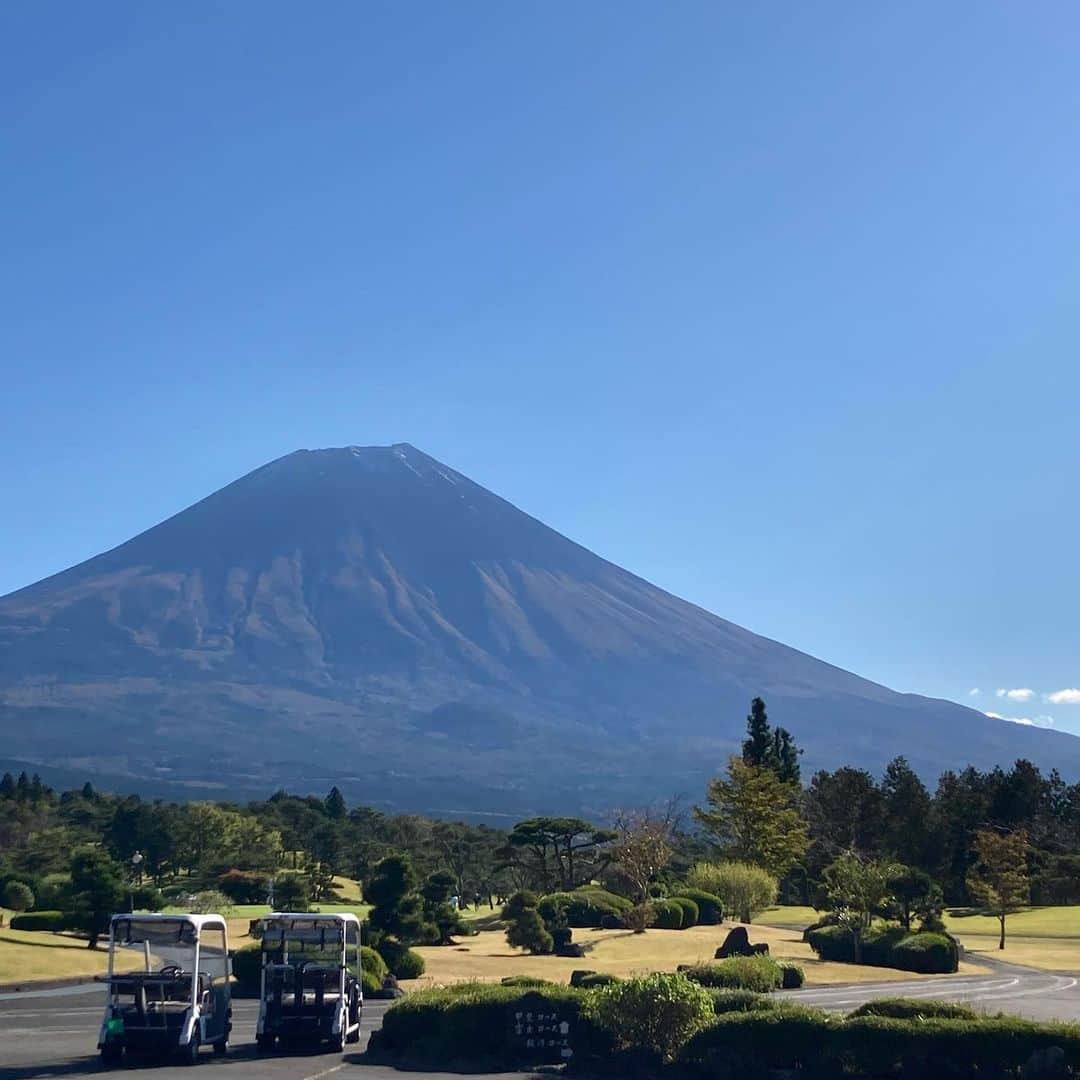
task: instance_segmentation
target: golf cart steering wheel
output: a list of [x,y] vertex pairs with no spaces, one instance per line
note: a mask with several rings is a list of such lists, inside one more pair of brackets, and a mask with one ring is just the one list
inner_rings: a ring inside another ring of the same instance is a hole
[[178,965],[165,965],[160,969],[159,974],[164,976],[179,977],[182,973],[182,968]]

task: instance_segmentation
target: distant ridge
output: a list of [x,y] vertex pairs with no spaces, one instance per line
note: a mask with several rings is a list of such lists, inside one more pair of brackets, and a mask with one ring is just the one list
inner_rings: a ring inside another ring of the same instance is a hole
[[738,743],[749,698],[765,695],[772,717],[792,730],[806,750],[805,769],[847,763],[878,769],[901,752],[927,777],[971,762],[983,768],[1022,757],[1080,778],[1080,738],[1005,723],[954,703],[898,693],[741,628],[651,585],[574,543],[451,468],[405,443],[296,452],[269,463],[111,551],[0,599],[0,714],[7,758],[152,785],[225,784],[239,792],[338,785],[352,797],[399,808],[513,813],[556,808],[594,812],[676,791],[695,794]]

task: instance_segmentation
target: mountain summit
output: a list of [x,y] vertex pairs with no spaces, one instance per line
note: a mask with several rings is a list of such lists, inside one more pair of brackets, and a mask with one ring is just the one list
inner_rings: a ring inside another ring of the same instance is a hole
[[408,444],[298,451],[260,468],[120,546],[0,600],[0,712],[7,758],[156,783],[224,785],[238,792],[337,783],[355,799],[410,809],[518,813],[545,808],[595,811],[680,790],[694,795],[738,745],[749,698],[764,695],[773,718],[796,733],[810,767],[847,762],[876,769],[901,752],[926,775],[971,762],[983,767],[1023,757],[1080,776],[1080,738],[1010,725],[950,702],[902,695],[725,621],[618,568]]

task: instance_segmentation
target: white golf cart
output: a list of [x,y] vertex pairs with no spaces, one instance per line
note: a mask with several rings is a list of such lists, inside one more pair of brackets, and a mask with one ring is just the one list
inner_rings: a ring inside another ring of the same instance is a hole
[[258,1051],[271,1051],[276,1039],[283,1048],[294,1043],[324,1041],[343,1051],[346,1044],[359,1042],[362,1004],[360,922],[354,914],[272,913],[259,921],[262,954],[261,997],[256,1037]]
[[[97,1044],[105,1067],[117,1066],[125,1055],[177,1054],[188,1064],[196,1064],[201,1045],[211,1044],[216,1055],[225,1054],[231,1027],[231,995],[226,922],[220,915],[180,914],[116,914],[111,919],[107,976],[108,998]],[[128,953],[134,953],[133,971],[120,961]]]

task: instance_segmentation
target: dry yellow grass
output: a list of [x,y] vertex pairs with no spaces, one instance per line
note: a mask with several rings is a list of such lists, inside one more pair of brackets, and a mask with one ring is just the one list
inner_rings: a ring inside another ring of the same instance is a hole
[[[710,961],[733,923],[722,926],[701,926],[681,931],[650,930],[642,936],[619,930],[574,930],[574,942],[590,947],[585,958],[574,959],[549,956],[533,956],[508,947],[502,931],[485,931],[474,937],[461,939],[458,946],[417,948],[426,961],[426,973],[415,985],[438,985],[467,980],[496,981],[510,975],[526,975],[566,982],[573,970],[583,968],[624,976],[636,973],[675,970],[678,965]],[[907,980],[920,977],[895,970],[819,961],[797,932],[756,925],[750,932],[752,942],[766,941],[774,959],[795,961],[804,967],[807,985]],[[931,979],[949,976],[924,976]]]
[[[107,940],[96,950],[87,949],[87,940],[70,935],[45,932],[11,930],[6,928],[0,931],[0,983],[55,979],[104,974],[107,966]],[[138,957],[123,957],[124,967],[136,966],[140,961]]]
[[1005,950],[998,950],[998,937],[959,933],[958,937],[972,961],[977,962],[979,956],[984,954],[991,959],[996,959],[1046,970],[1074,972],[1080,971],[1080,940],[1074,938],[1014,937],[1007,935]]

